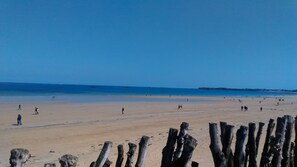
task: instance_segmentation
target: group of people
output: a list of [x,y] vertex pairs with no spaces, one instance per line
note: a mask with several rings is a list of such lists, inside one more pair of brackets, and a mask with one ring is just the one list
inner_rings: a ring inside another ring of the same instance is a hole
[[184,107],[182,105],[178,105],[178,109],[182,109]]
[[[22,124],[22,115],[20,114],[18,114],[17,119],[17,126],[23,125]],[[38,115],[39,113],[39,108],[37,107],[35,107],[34,111],[35,111],[34,115]],[[22,107],[20,103],[18,106],[18,110],[22,110]]]
[[248,109],[248,107],[246,106],[241,106],[241,111],[247,111]]

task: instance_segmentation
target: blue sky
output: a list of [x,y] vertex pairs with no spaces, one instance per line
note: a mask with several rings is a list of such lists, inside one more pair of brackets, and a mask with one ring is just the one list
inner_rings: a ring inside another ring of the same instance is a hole
[[181,87],[195,88],[204,86],[213,87],[256,88],[274,88],[297,89],[297,0],[169,0],[120,0],[89,0],[85,1],[71,0],[32,0],[26,1],[0,0],[0,82],[66,83],[79,84],[142,86]]

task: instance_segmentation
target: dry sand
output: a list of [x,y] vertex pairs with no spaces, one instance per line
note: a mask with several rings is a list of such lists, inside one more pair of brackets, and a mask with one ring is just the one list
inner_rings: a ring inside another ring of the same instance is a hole
[[[104,142],[108,140],[114,143],[109,159],[114,162],[116,161],[117,149],[117,144],[124,144],[125,153],[128,148],[127,142],[131,142],[138,143],[142,135],[146,135],[151,137],[146,161],[145,163],[147,167],[156,167],[160,166],[162,154],[162,149],[166,143],[169,128],[179,128],[180,123],[186,120],[190,125],[190,129],[189,134],[198,139],[198,145],[193,155],[192,160],[199,162],[201,167],[211,167],[213,164],[211,153],[209,149],[209,142],[208,123],[223,121],[236,126],[236,131],[240,125],[248,125],[249,122],[257,122],[262,121],[266,123],[264,130],[266,131],[267,123],[270,118],[275,118],[287,114],[295,116],[297,109],[297,96],[285,96],[285,101],[276,106],[277,100],[275,97],[270,97],[263,101],[263,97],[251,98],[245,98],[241,97],[242,103],[238,102],[238,97],[233,98],[213,97],[195,97],[197,99],[211,100],[203,102],[190,102],[194,97],[180,97],[185,99],[190,98],[189,102],[149,102],[108,102],[86,103],[63,103],[53,102],[23,103],[21,112],[17,110],[18,103],[0,103],[0,166],[5,167],[9,165],[9,160],[10,150],[14,148],[24,148],[28,149],[33,157],[27,162],[27,166],[32,167],[40,167],[45,163],[54,162],[58,165],[58,158],[65,154],[69,153],[79,157],[78,167],[87,167],[91,162],[96,160]],[[15,126],[17,113],[21,113],[23,117],[23,126]],[[35,105],[40,108],[40,115],[33,115]],[[250,109],[246,112],[239,110],[242,105],[247,105]],[[262,149],[265,132],[261,139],[260,152]],[[182,104],[184,109],[180,110],[177,109],[177,104]],[[121,107],[125,107],[125,115],[121,114]],[[263,111],[259,111],[260,106],[263,106]],[[262,101],[261,105],[258,101]]]

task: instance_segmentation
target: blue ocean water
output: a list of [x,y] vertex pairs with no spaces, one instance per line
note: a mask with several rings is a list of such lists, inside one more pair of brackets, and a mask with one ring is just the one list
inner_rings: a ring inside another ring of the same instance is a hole
[[[273,96],[292,95],[296,95],[296,93],[288,92],[283,92],[242,90],[213,90],[181,88],[167,88],[145,87],[137,87],[115,86],[105,86],[83,85],[42,84],[24,83],[0,83],[0,101],[11,101],[24,100],[24,96],[25,97],[30,100],[37,101],[43,101],[53,96],[61,97],[65,100],[72,99],[68,101],[123,101],[123,98],[121,96],[139,95],[146,96],[151,96],[155,95],[160,96]],[[137,98],[133,99],[137,101]],[[156,99],[161,101],[162,99]],[[113,95],[115,96],[108,96]]]

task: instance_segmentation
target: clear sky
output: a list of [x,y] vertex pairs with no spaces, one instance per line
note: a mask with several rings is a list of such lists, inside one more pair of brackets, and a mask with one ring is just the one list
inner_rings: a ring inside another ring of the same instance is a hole
[[297,89],[297,0],[0,0],[0,82],[66,83],[79,84],[175,87],[184,87],[193,88],[205,86],[210,87],[259,88],[274,88]]

